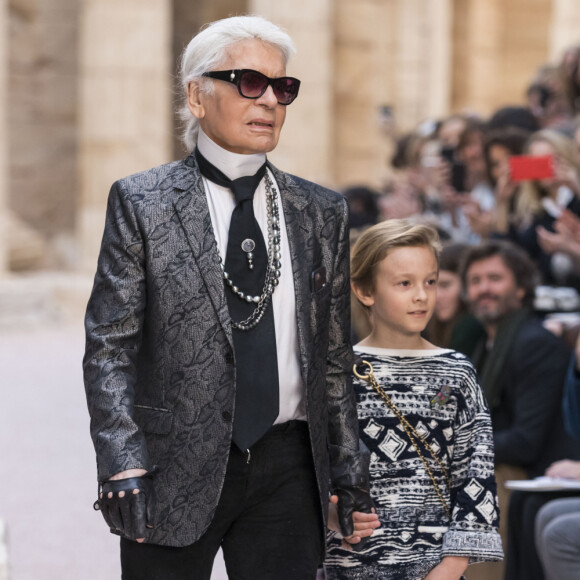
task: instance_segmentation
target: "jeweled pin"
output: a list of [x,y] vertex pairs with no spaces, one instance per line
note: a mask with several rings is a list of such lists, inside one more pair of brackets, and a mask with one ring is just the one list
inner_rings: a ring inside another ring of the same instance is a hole
[[436,396],[431,399],[430,403],[432,408],[445,405],[449,401],[451,394],[451,386],[444,385]]
[[248,266],[251,271],[254,268],[253,261],[254,256],[253,251],[255,248],[255,243],[253,239],[248,238],[242,241],[241,248],[246,254],[248,262]]

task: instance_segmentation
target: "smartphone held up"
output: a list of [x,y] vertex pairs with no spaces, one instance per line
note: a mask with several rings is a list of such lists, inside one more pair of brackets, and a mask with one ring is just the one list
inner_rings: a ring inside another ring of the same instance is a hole
[[450,184],[457,193],[464,193],[466,189],[466,168],[464,163],[456,158],[455,149],[450,147],[443,147],[441,150],[441,156],[446,162],[450,164],[451,171]]
[[548,179],[554,177],[554,158],[552,155],[540,156],[521,155],[509,157],[509,162],[511,177],[512,181],[518,181]]

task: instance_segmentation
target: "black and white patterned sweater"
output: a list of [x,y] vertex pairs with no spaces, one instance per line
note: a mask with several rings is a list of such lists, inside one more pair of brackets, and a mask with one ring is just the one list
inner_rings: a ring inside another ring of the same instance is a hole
[[449,520],[428,473],[398,420],[370,384],[355,377],[354,382],[358,405],[360,436],[371,452],[370,472],[371,492],[381,524],[362,552],[348,551],[340,547],[340,539],[331,533],[329,537],[329,549],[325,566],[328,580],[421,580],[446,556],[468,556],[470,563],[502,559],[503,555],[498,529],[499,519],[494,472],[493,438],[489,413],[471,363],[464,355],[448,349],[420,350],[397,350],[356,346],[355,355],[371,363],[376,379],[417,432],[424,436],[450,473],[451,489],[447,487],[445,475],[426,449],[421,450],[452,512]]

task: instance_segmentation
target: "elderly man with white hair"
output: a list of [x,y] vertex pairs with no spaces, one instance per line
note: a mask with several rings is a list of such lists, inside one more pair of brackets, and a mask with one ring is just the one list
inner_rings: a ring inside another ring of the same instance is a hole
[[338,517],[346,540],[359,547],[378,524],[368,493],[368,458],[359,445],[355,404],[350,382],[348,231],[346,203],[338,194],[276,169],[265,157],[277,144],[289,104],[297,97],[301,81],[286,75],[286,63],[294,50],[290,36],[264,18],[245,16],[215,21],[192,39],[183,54],[181,76],[186,100],[181,113],[185,123],[184,141],[192,153],[185,159],[116,181],[110,192],[105,229],[93,290],[86,314],[85,384],[98,467],[99,495],[94,507],[101,510],[111,531],[121,536],[121,560],[124,580],[209,579],[216,552],[221,545],[230,579],[312,579],[324,554],[324,528],[331,490],[338,499]]

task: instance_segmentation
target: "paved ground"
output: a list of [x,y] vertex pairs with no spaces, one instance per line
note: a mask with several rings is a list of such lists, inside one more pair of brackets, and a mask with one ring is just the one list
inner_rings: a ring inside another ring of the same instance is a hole
[[[89,422],[82,383],[81,363],[84,341],[82,327],[80,323],[58,327],[12,330],[0,329],[0,518],[4,519],[8,527],[11,580],[111,580],[120,578],[118,559],[118,539],[107,532],[101,516],[91,508],[96,495],[94,454],[89,435]],[[216,563],[213,580],[226,579],[223,563],[220,558]]]

